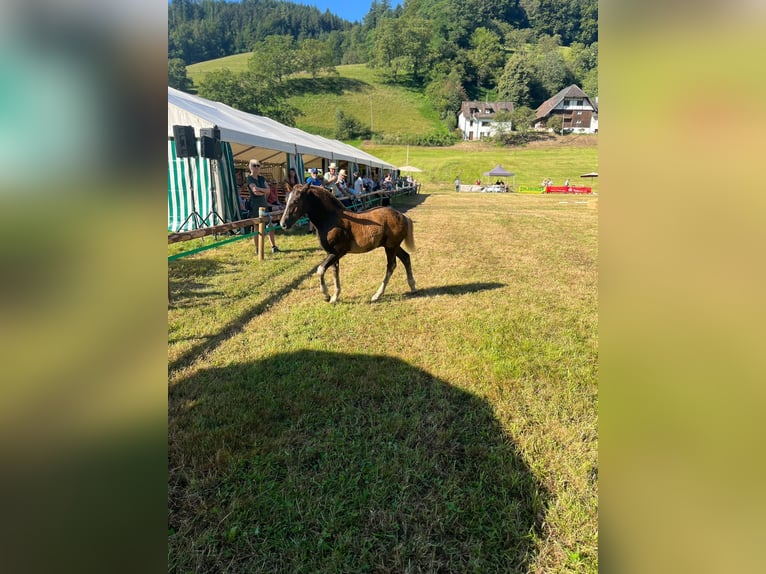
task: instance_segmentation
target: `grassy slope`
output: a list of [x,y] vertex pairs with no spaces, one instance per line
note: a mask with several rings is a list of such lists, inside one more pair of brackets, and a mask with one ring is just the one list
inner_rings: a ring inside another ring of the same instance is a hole
[[[322,76],[313,82],[307,74],[298,74],[286,81],[288,89],[302,93],[290,98],[289,103],[304,113],[297,120],[297,127],[306,131],[328,137],[334,137],[335,111],[341,108],[346,114],[355,118],[365,125],[370,125],[370,107],[372,102],[372,122],[374,131],[395,134],[418,134],[445,130],[438,116],[422,94],[406,88],[387,85],[379,82],[374,71],[361,64],[337,66],[338,76]],[[187,69],[188,76],[198,85],[206,73],[216,69],[227,68],[236,72],[245,71],[250,53],[236,55],[191,65]]]
[[170,497],[169,571],[292,572],[433,571],[456,572],[597,572],[597,198],[562,204],[559,197],[506,194],[454,194],[426,185],[427,194],[408,200],[418,248],[413,254],[413,267],[421,295],[407,298],[403,268],[398,267],[380,304],[367,303],[384,274],[382,252],[346,257],[341,264],[342,301],[334,307],[322,301],[313,271],[323,256],[314,237],[302,233],[278,234],[283,253],[256,261],[250,241],[231,244],[170,265],[170,280],[176,299],[168,313]]

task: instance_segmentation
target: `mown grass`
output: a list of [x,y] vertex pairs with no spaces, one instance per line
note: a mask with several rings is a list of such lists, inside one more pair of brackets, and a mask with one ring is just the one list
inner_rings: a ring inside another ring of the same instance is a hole
[[314,271],[323,256],[315,237],[300,231],[277,234],[281,252],[258,263],[248,239],[169,264],[169,278],[175,299],[168,312],[169,410],[169,571],[176,572],[597,572],[597,199],[506,194],[454,194],[448,185],[426,185],[422,195],[397,200],[415,222],[413,266],[420,293],[410,297],[402,267],[398,266],[380,303],[368,303],[384,274],[383,251],[345,257],[341,263],[342,296],[335,306],[322,301]]
[[[592,187],[594,194],[599,192],[598,178],[579,178],[582,174],[598,170],[598,159],[597,136],[569,135],[563,137],[557,136],[549,141],[537,142],[524,147],[504,147],[482,142],[465,142],[449,147],[428,147],[375,145],[365,141],[360,148],[396,166],[403,166],[406,162],[425,171],[413,174],[420,181],[436,185],[451,184],[458,175],[464,184],[473,184],[477,179],[485,183],[495,179],[482,175],[499,164],[515,174],[516,185],[539,186],[544,177],[553,179],[555,185],[562,185],[568,177],[571,185],[583,185]],[[513,178],[507,178],[508,183],[513,183]]]

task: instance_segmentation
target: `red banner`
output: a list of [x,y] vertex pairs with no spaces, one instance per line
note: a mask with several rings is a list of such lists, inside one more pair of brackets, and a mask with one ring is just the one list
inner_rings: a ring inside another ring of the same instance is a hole
[[592,187],[572,186],[547,186],[545,189],[545,193],[566,193],[587,194],[592,193]]

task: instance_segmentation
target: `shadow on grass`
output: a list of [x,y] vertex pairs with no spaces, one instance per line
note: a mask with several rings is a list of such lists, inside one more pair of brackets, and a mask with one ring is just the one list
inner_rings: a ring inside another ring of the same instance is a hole
[[464,295],[481,291],[500,288],[505,286],[504,284],[495,282],[489,283],[473,283],[450,285],[434,287],[430,287],[419,289],[414,293],[407,293],[406,296],[411,298],[420,297],[427,297],[439,295]]
[[232,321],[222,327],[218,334],[208,338],[203,342],[194,346],[173,361],[168,364],[168,372],[190,365],[201,355],[211,352],[224,342],[242,331],[248,323],[295,289],[306,279],[316,274],[313,266],[312,268],[298,276],[289,283],[275,291]]
[[368,83],[355,79],[337,76],[328,76],[330,77],[306,78],[291,78],[285,81],[286,92],[291,96],[297,96],[309,94],[332,94],[341,95],[345,92],[370,90],[371,86]]
[[397,359],[383,356],[351,355],[308,350],[277,355],[259,362],[202,370],[169,388],[169,572],[177,572],[405,572],[525,572],[531,567],[548,497],[493,414],[490,403]]
[[413,194],[394,197],[392,201],[391,206],[403,213],[423,203],[428,199],[429,195],[424,193]]

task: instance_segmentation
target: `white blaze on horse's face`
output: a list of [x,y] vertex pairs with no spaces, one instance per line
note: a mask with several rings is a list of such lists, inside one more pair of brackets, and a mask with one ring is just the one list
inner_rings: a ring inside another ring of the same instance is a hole
[[294,222],[294,219],[290,215],[293,209],[293,201],[298,192],[292,191],[287,195],[286,205],[281,219],[280,220],[280,224],[284,229],[288,229]]

